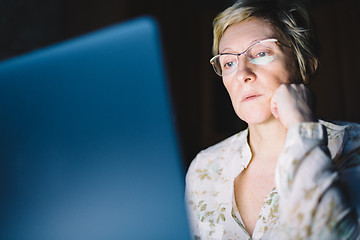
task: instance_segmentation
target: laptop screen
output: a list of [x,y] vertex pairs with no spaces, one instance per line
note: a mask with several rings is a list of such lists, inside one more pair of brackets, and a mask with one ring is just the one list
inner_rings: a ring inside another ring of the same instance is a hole
[[183,170],[169,97],[157,25],[153,19],[144,17],[104,29],[0,63],[0,240],[47,240],[96,239],[100,240],[137,239],[189,239],[183,195],[184,189]]

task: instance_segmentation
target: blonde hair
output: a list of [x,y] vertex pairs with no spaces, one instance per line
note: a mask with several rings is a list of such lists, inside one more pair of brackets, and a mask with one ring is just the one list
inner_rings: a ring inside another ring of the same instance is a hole
[[219,43],[224,33],[228,27],[236,23],[253,19],[262,19],[271,23],[288,43],[294,51],[295,58],[297,67],[302,79],[303,83],[307,84],[311,82],[317,70],[319,63],[318,57],[319,53],[318,42],[313,29],[309,13],[309,7],[303,1],[295,0],[238,0],[235,4],[221,12],[214,20],[213,25],[213,31],[214,35],[213,44],[213,55],[219,54]]

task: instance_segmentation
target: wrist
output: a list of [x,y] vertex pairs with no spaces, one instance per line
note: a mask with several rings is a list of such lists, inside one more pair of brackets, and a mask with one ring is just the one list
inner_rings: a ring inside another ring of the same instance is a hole
[[287,127],[287,129],[291,128],[292,126],[297,125],[301,123],[314,122],[319,122],[313,114],[300,114],[300,113],[295,116],[294,117],[291,121],[289,121],[286,127]]

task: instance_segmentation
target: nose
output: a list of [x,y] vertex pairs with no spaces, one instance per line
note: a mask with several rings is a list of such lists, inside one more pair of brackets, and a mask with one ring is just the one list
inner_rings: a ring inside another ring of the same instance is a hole
[[238,56],[238,63],[236,71],[236,79],[239,81],[246,83],[254,81],[256,78],[256,76],[254,72],[252,67],[249,62],[246,58],[245,56]]

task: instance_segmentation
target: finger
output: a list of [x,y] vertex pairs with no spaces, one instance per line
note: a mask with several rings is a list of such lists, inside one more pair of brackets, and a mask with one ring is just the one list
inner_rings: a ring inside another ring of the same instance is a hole
[[312,111],[315,111],[316,99],[314,94],[306,85],[302,84],[295,84],[298,86],[295,86],[292,88],[298,90],[295,92],[299,99],[301,100],[309,106]]

